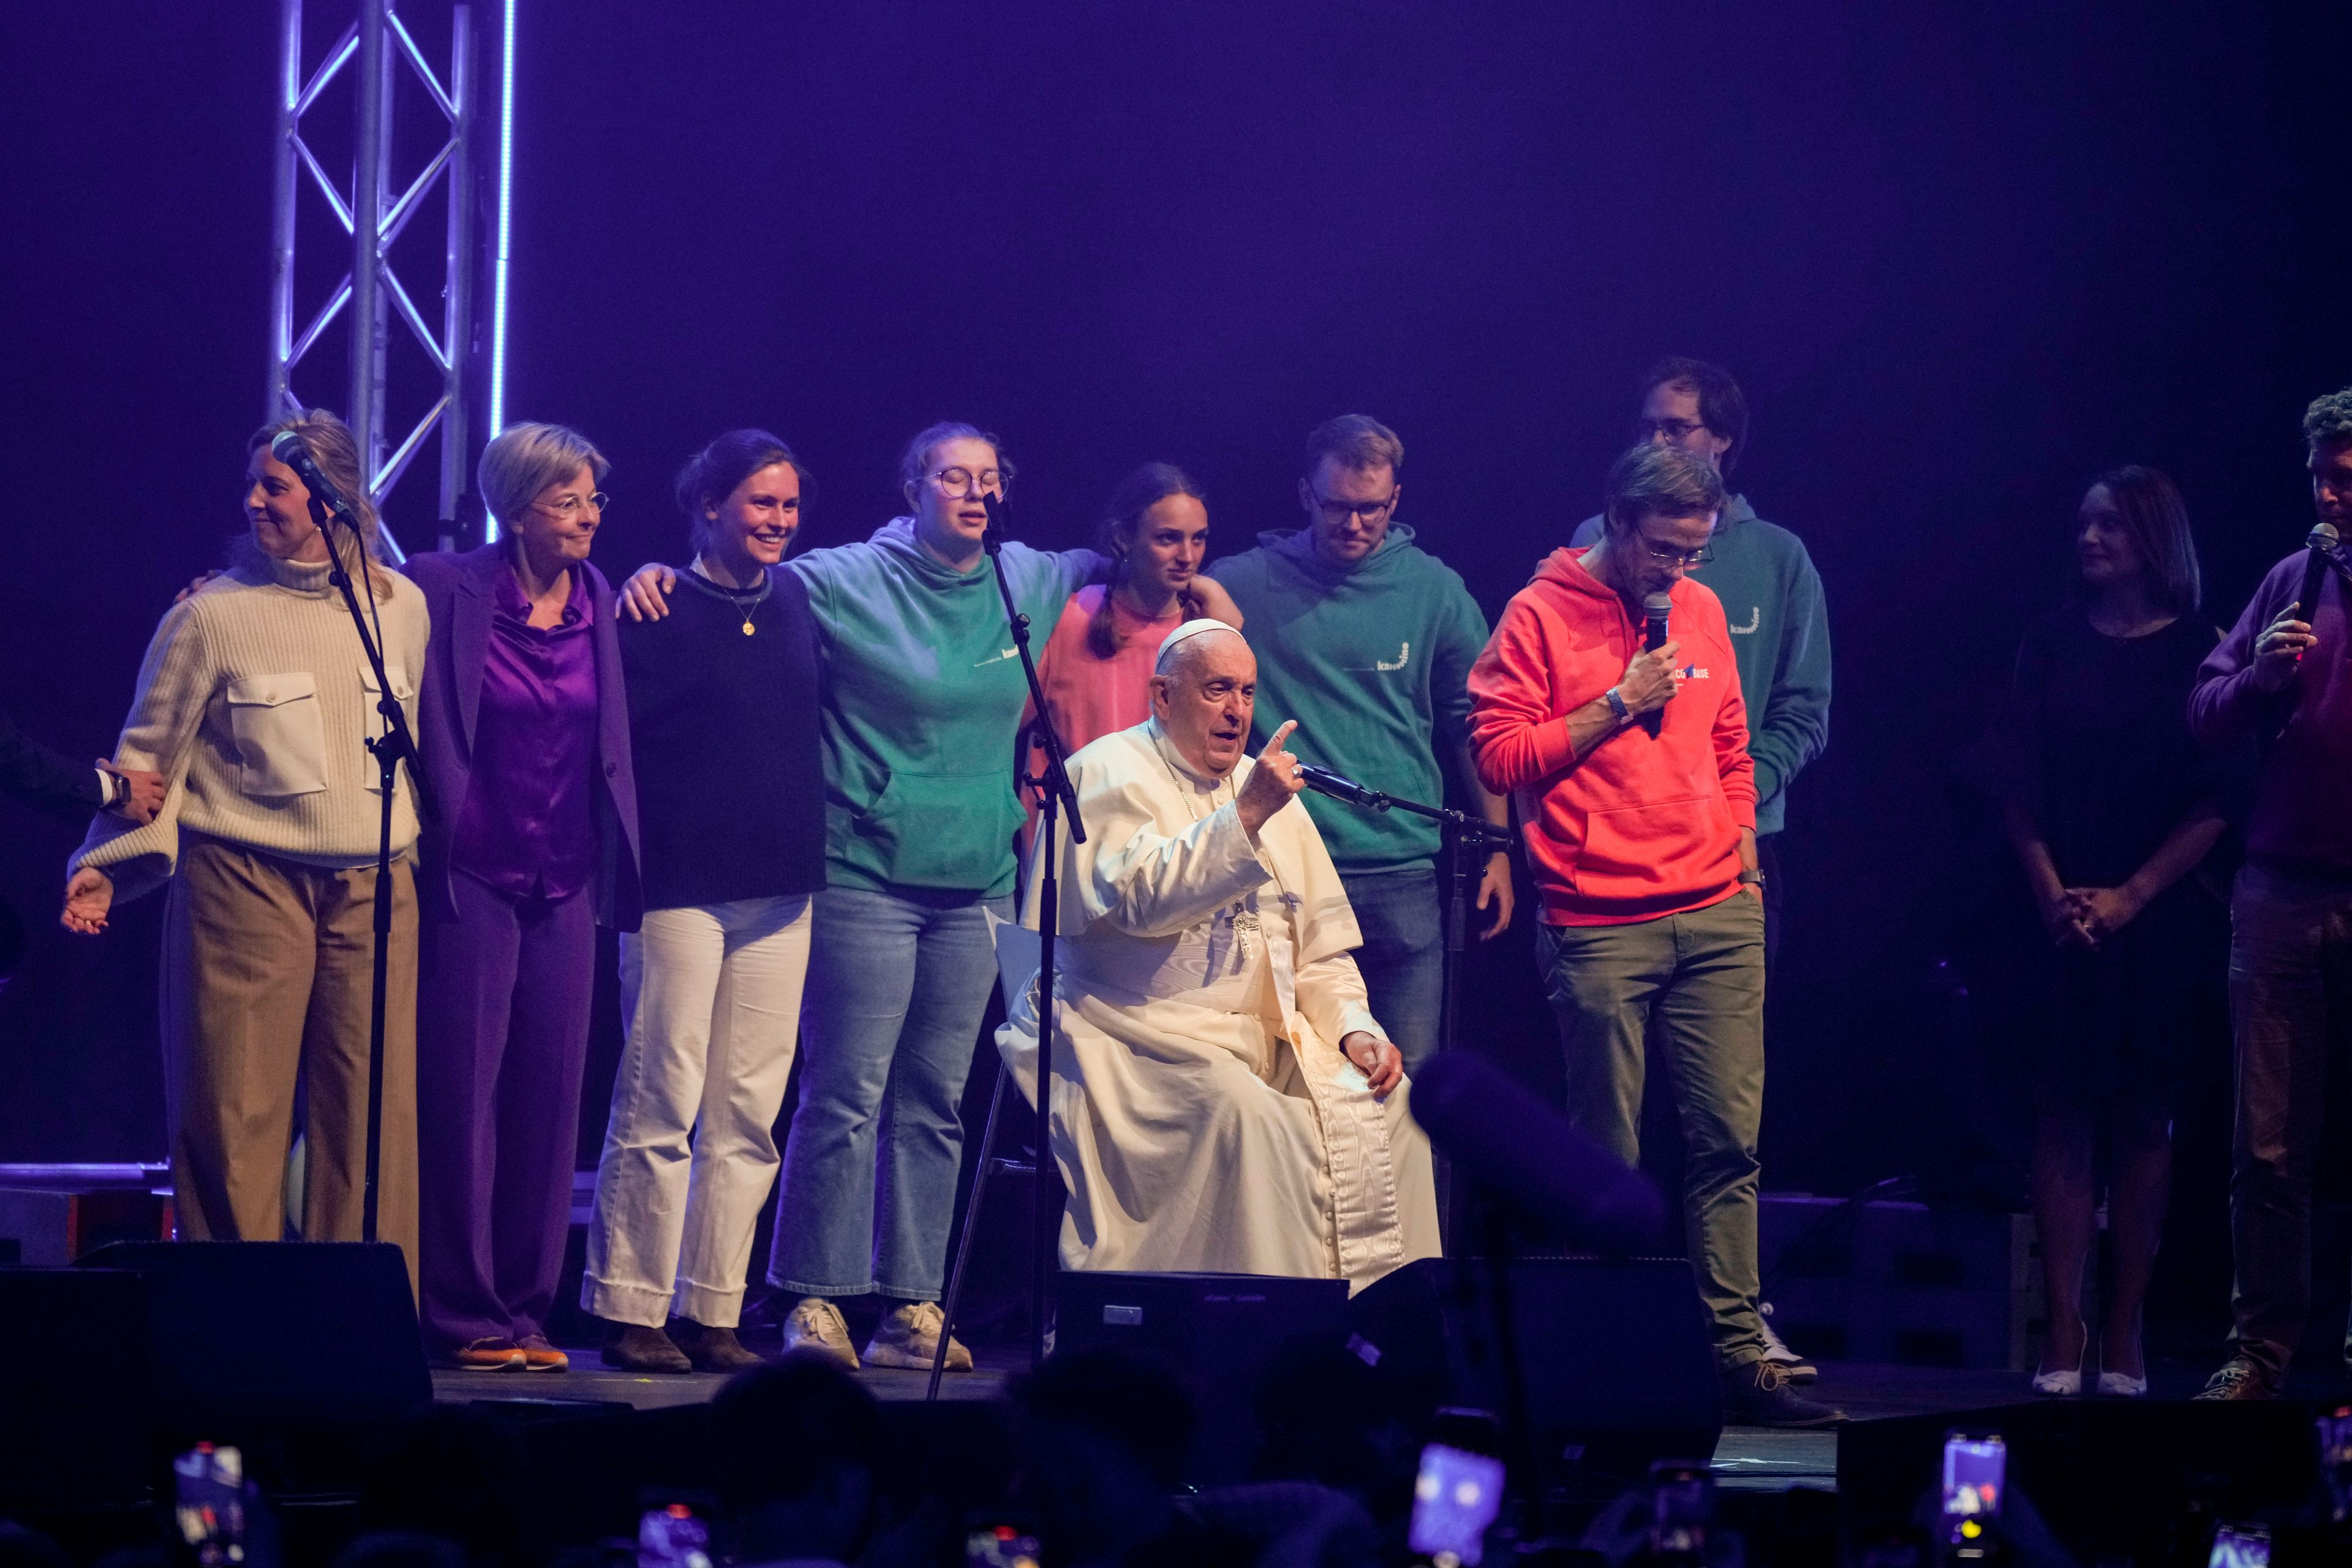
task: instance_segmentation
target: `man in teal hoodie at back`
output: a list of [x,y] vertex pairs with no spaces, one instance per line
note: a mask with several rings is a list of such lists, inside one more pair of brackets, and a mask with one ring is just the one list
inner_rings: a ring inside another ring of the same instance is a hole
[[[1778,944],[1782,902],[1775,841],[1785,822],[1786,788],[1799,772],[1825,749],[1831,693],[1831,645],[1822,584],[1802,541],[1793,532],[1759,518],[1744,496],[1729,493],[1710,544],[1710,556],[1688,574],[1717,595],[1727,616],[1748,710],[1757,798],[1756,829],[1767,919],[1767,972]],[[1643,378],[1636,441],[1675,447],[1708,460],[1726,480],[1747,443],[1748,412],[1743,392],[1728,372],[1707,362],[1676,356],[1659,361]],[[1585,548],[1600,538],[1602,519],[1596,515],[1579,526],[1572,543]]]
[[[1416,546],[1412,528],[1394,522],[1402,493],[1402,442],[1389,427],[1364,415],[1343,415],[1309,435],[1298,492],[1308,527],[1262,533],[1258,546],[1207,568],[1242,609],[1259,666],[1255,745],[1287,719],[1300,724],[1290,746],[1302,758],[1402,800],[1441,803],[1447,764],[1490,823],[1508,827],[1508,803],[1480,786],[1466,752],[1467,674],[1489,636],[1486,620],[1457,574]],[[1302,797],[1330,851],[1364,937],[1357,956],[1374,1013],[1414,1074],[1437,1049],[1443,954],[1438,825],[1406,812],[1375,813],[1311,793]],[[1493,911],[1479,937],[1499,935],[1512,918],[1510,863],[1500,852],[1475,868],[1477,910]]]

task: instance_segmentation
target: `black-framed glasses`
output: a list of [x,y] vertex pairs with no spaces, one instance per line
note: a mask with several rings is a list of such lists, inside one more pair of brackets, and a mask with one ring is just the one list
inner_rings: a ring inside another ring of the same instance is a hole
[[946,497],[960,500],[968,499],[976,493],[994,493],[1002,497],[1005,492],[1012,478],[1010,468],[988,468],[977,472],[961,467],[950,467],[933,472],[929,477]]
[[553,502],[534,502],[543,510],[567,522],[578,516],[583,507],[596,511],[599,515],[611,505],[611,498],[606,493],[599,491],[583,498],[577,495],[567,495]]
[[1645,419],[1636,421],[1635,431],[1637,444],[1649,442],[1660,437],[1678,445],[1707,428],[1703,422],[1679,418]]
[[1647,556],[1662,564],[1670,564],[1689,568],[1706,564],[1713,559],[1711,543],[1692,551],[1661,548],[1646,535],[1637,535]]
[[1392,490],[1389,496],[1376,501],[1349,502],[1331,500],[1309,486],[1308,492],[1321,516],[1336,524],[1360,520],[1368,525],[1379,521],[1391,511],[1397,500],[1397,492]]

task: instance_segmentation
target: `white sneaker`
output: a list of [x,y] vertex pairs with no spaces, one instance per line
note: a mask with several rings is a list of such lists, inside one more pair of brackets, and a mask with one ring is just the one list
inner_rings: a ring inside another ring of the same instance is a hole
[[[935,1302],[904,1304],[881,1319],[864,1353],[868,1365],[928,1370],[932,1364],[944,1327],[943,1310]],[[970,1373],[974,1363],[968,1349],[950,1336],[944,1365],[947,1371]]]
[[1792,1384],[1811,1384],[1818,1379],[1818,1369],[1794,1352],[1777,1335],[1769,1321],[1774,1308],[1768,1302],[1759,1304],[1759,1322],[1766,1349],[1763,1360],[1781,1367],[1788,1381]]
[[803,1298],[792,1310],[782,1324],[782,1342],[785,1352],[805,1347],[824,1352],[854,1370],[860,1368],[859,1357],[852,1344],[845,1320],[831,1300],[820,1297]]

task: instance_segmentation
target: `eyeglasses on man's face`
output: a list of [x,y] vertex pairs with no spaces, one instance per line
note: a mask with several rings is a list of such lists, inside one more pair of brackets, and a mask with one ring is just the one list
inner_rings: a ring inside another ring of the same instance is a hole
[[1638,538],[1647,557],[1660,564],[1690,568],[1704,564],[1712,560],[1711,544],[1687,551],[1662,545],[1645,534],[1638,534]]
[[1389,496],[1372,501],[1350,502],[1327,497],[1309,486],[1308,493],[1321,517],[1336,526],[1358,521],[1368,526],[1378,522],[1389,514],[1396,502],[1397,495],[1393,489]]
[[1680,418],[1644,419],[1636,422],[1635,431],[1637,444],[1647,443],[1662,438],[1672,445],[1680,446],[1707,428],[1702,422]]
[[583,508],[600,514],[610,506],[611,499],[606,493],[599,491],[584,497],[574,494],[568,494],[554,501],[540,501],[533,503],[550,515],[567,522],[578,518]]
[[1002,498],[1010,480],[1009,473],[997,468],[977,471],[961,467],[950,467],[931,473],[930,479],[947,498],[961,500],[981,493],[994,493]]

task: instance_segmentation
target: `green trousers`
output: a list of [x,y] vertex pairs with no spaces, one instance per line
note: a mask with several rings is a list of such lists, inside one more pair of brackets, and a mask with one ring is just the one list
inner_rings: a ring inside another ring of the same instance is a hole
[[1711,1317],[1718,1363],[1727,1370],[1762,1357],[1757,1234],[1758,1145],[1763,1084],[1764,915],[1759,899],[1744,890],[1703,910],[1628,924],[1539,927],[1538,955],[1566,1059],[1569,1112],[1573,1124],[1631,1166],[1637,1164],[1647,1037],[1654,1025],[1673,1081],[1685,1148],[1685,1220],[1699,1294]]

